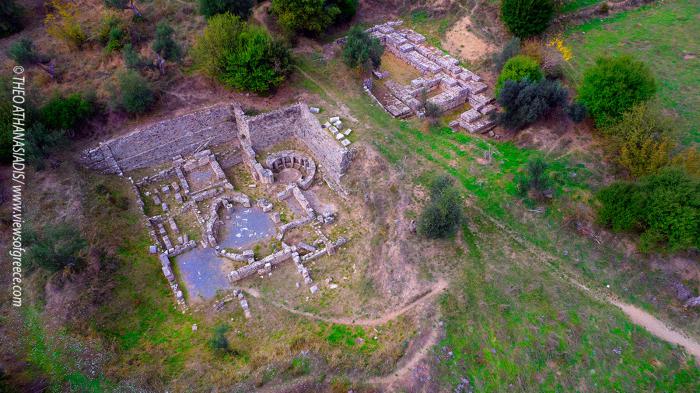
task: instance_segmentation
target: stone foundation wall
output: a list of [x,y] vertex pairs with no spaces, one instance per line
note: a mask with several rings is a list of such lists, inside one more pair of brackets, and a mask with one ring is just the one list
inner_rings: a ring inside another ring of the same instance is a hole
[[81,163],[90,168],[109,173],[119,173],[118,169],[125,171],[161,164],[170,160],[177,155],[188,155],[209,146],[230,142],[237,143],[238,129],[230,103],[206,108],[184,115],[154,123],[138,128],[125,135],[101,143],[98,147],[84,151],[80,159]]

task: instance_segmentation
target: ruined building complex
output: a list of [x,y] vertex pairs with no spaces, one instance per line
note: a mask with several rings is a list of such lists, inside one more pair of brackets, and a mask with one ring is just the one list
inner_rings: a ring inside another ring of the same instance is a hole
[[[315,115],[319,110],[299,103],[249,118],[238,105],[222,104],[141,127],[123,136],[111,139],[83,152],[80,162],[88,168],[128,178],[152,240],[150,252],[159,255],[162,270],[181,308],[188,309],[188,302],[180,285],[188,285],[189,297],[208,297],[196,290],[201,287],[211,287],[211,283],[198,281],[204,276],[223,290],[247,277],[270,275],[274,266],[289,260],[294,261],[301,278],[313,295],[319,290],[304,262],[335,252],[347,240],[341,237],[331,241],[324,233],[323,226],[335,224],[337,214],[320,201],[312,187],[323,187],[323,182],[314,182],[321,177],[334,190],[352,161],[348,129],[341,138],[327,126],[322,126]],[[252,175],[254,183],[247,186],[257,190],[257,201],[243,192],[238,178],[229,178],[233,172],[227,172],[240,164]],[[304,233],[314,233],[312,237],[289,245],[284,236],[299,227],[305,227]],[[252,248],[263,241],[273,246],[268,255],[256,255]],[[193,277],[178,277],[175,272],[186,275],[190,263]],[[248,304],[244,299],[239,302],[249,318]],[[145,171],[151,174],[135,179],[131,176]],[[178,263],[179,269],[174,269],[171,263]],[[298,151],[289,146],[300,146]]]
[[[388,78],[384,85],[390,94],[378,100],[385,110],[395,117],[406,117],[414,114],[423,115],[424,107],[428,103],[436,106],[441,113],[456,109],[467,102],[471,108],[460,115],[459,119],[450,124],[453,127],[461,126],[470,132],[486,132],[496,124],[487,116],[497,109],[493,104],[493,98],[485,94],[487,86],[478,75],[459,65],[458,60],[427,44],[424,36],[410,29],[395,29],[403,22],[393,21],[372,27],[367,31],[384,45],[385,49],[420,72],[422,76],[411,81],[409,85],[403,85],[392,80],[381,72],[375,72],[375,76],[382,79]],[[366,91],[371,94],[370,88],[366,87]]]

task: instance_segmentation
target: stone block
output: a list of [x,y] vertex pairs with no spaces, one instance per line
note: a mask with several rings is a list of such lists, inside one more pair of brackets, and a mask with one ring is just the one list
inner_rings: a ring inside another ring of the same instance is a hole
[[312,113],[316,114],[320,113],[320,108],[316,107],[309,107],[309,111]]
[[347,139],[343,139],[341,142],[342,145],[346,147],[350,145],[352,143]]

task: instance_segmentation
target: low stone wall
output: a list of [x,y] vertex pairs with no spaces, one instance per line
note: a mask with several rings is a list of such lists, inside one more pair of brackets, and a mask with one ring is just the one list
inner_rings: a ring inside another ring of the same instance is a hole
[[81,163],[89,168],[109,173],[115,173],[120,174],[119,169],[126,171],[161,164],[178,155],[188,155],[208,146],[237,141],[237,127],[230,103],[201,109],[195,112],[150,124],[136,129],[125,135],[103,142],[97,147],[84,151],[80,159]]

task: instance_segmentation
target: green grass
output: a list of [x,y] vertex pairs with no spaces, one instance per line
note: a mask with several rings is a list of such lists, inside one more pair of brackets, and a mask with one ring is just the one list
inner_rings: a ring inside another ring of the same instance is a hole
[[[621,13],[606,19],[593,19],[586,23],[572,28],[567,33],[567,42],[573,49],[572,67],[567,72],[570,79],[580,83],[583,69],[592,65],[597,57],[605,55],[630,54],[647,63],[658,80],[658,99],[665,109],[677,115],[677,123],[684,145],[700,144],[700,71],[700,9],[696,0],[675,0]],[[685,54],[693,54],[694,58],[684,59]]]
[[563,3],[560,9],[560,13],[568,13],[580,10],[580,9],[595,5],[604,2],[601,0],[571,0]]
[[[439,365],[441,382],[452,387],[463,377],[468,377],[477,391],[697,391],[700,372],[687,354],[656,338],[632,323],[615,307],[595,301],[561,278],[559,271],[574,275],[594,289],[609,283],[619,296],[683,327],[692,335],[698,324],[646,300],[653,295],[661,305],[671,302],[652,272],[644,269],[620,269],[620,253],[612,247],[598,246],[565,228],[562,222],[566,200],[587,200],[592,194],[591,185],[601,184],[603,175],[587,168],[585,163],[595,159],[578,153],[561,157],[519,147],[512,143],[487,140],[438,126],[427,129],[416,120],[396,121],[375,105],[358,90],[348,87],[330,63],[327,68],[315,69],[301,65],[319,83],[335,92],[369,131],[362,136],[390,162],[408,172],[404,180],[424,185],[438,173],[447,173],[453,176],[478,209],[467,208],[467,223],[461,239],[467,250],[456,255],[460,258],[451,287],[451,294],[442,300],[441,308],[446,320],[446,336],[439,347],[447,346],[456,355]],[[549,164],[550,174],[555,184],[555,199],[545,206],[544,214],[527,217],[528,200],[519,203],[513,179],[533,157],[543,157]],[[530,244],[523,248],[490,221],[497,220]],[[489,149],[493,155],[492,163],[484,164],[476,161]],[[560,257],[548,263],[539,257],[539,252]],[[441,269],[439,261],[423,261],[432,269]],[[406,167],[404,157],[409,159],[410,167]]]

